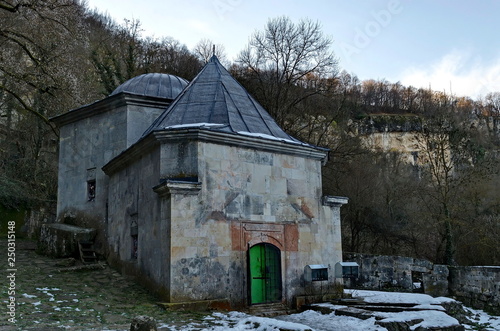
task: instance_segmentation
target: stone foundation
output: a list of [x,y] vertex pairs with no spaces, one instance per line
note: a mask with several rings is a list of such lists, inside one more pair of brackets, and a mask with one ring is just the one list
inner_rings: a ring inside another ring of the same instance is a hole
[[78,241],[93,241],[96,234],[96,230],[58,223],[53,223],[51,224],[44,224],[41,226],[40,237],[38,243],[38,251],[42,254],[54,257],[70,257],[78,254]]
[[450,293],[465,304],[477,309],[482,309],[500,315],[500,267],[474,266],[463,266],[459,267],[449,267],[450,273]]

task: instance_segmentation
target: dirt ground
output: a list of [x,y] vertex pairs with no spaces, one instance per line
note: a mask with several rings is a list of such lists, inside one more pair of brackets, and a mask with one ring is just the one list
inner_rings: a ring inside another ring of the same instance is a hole
[[2,312],[0,319],[0,330],[129,330],[131,321],[135,316],[144,315],[155,317],[160,330],[181,330],[183,324],[200,322],[210,313],[182,312],[169,312],[158,306],[156,297],[134,282],[126,278],[102,262],[102,267],[97,270],[67,271],[69,259],[55,259],[39,255],[35,251],[36,243],[21,239],[16,240],[15,273],[16,322],[12,323],[9,319],[8,311],[10,278],[8,280],[9,270],[7,255],[7,239],[0,239],[1,254],[0,264],[3,274],[1,288]]

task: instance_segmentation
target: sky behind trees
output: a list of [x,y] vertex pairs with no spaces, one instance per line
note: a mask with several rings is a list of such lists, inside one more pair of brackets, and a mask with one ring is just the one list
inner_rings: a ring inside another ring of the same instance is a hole
[[202,39],[208,39],[225,47],[229,60],[234,60],[239,52],[244,48],[253,32],[263,29],[269,18],[285,15],[296,21],[302,18],[317,20],[322,24],[323,32],[334,40],[333,48],[339,59],[341,68],[356,75],[361,79],[384,79],[418,87],[426,87],[460,96],[466,95],[475,98],[500,90],[500,42],[497,36],[497,17],[500,12],[500,1],[494,0],[473,1],[469,0],[369,0],[352,1],[332,0],[289,1],[271,0],[262,1],[232,0],[212,0],[208,1],[194,0],[179,1],[173,0],[149,0],[141,3],[130,0],[87,0],[88,6],[108,14],[120,24],[125,19],[138,19],[141,23],[144,37],[172,37],[192,49]]

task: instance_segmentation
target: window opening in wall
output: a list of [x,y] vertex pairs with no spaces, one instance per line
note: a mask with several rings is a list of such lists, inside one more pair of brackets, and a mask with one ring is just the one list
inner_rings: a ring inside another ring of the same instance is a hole
[[96,181],[94,180],[88,180],[87,183],[87,200],[90,201],[94,201],[95,199],[96,185]]
[[133,235],[131,236],[132,240],[132,251],[131,258],[135,260],[137,259],[138,255],[138,235]]
[[134,215],[132,220],[130,229],[131,239],[131,258],[135,260],[138,256],[138,226],[136,218],[137,218],[137,215]]
[[87,201],[93,201],[95,200],[96,186],[96,168],[89,168],[86,175],[87,181]]
[[424,293],[423,280],[423,272],[413,271],[411,272],[412,284],[412,288],[413,292],[420,293]]

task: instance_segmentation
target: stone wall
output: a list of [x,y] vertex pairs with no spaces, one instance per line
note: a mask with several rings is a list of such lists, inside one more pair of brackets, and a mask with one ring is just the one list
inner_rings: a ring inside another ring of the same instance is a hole
[[[131,156],[125,167],[106,168],[106,173],[110,176],[108,236],[112,258],[123,263],[151,282],[151,288],[170,303],[197,300],[228,300],[233,308],[248,304],[248,249],[256,244],[270,243],[280,250],[283,303],[293,304],[295,296],[305,294],[304,267],[309,264],[324,264],[329,266],[329,283],[335,282],[333,267],[341,259],[340,206],[348,201],[344,198],[321,199],[321,158],[268,151],[272,143],[262,144],[264,150],[257,150],[243,146],[230,146],[191,139],[178,139],[174,136],[167,136],[173,140],[160,145],[152,144],[149,151],[138,145],[142,153],[139,157]],[[135,260],[131,257],[132,245],[131,227],[137,225],[138,254]]]
[[41,228],[37,251],[42,254],[58,258],[63,257],[78,256],[78,242],[92,242],[96,233],[96,229],[88,229],[65,224],[55,223],[51,224],[43,224]]
[[434,296],[451,296],[471,307],[490,311],[496,314],[500,314],[500,266],[450,266],[434,264],[426,260],[397,256],[381,256],[352,253],[343,253],[344,261],[351,261],[359,264],[359,279],[345,279],[345,286],[349,288],[362,288],[378,290],[388,289],[421,292]]
[[352,261],[358,263],[359,267],[359,278],[345,283],[349,287],[358,287],[370,289],[394,289],[408,291],[417,291],[436,296],[448,295],[448,267],[434,264],[426,260],[407,257],[395,256],[380,256],[349,253],[344,253],[344,261]]
[[459,267],[449,267],[450,273],[450,294],[454,296],[459,300],[466,304],[475,308],[490,311],[496,314],[500,314],[500,267],[474,266],[461,266]]
[[[102,231],[105,227],[104,222],[107,214],[108,178],[101,169],[108,162],[136,142],[153,121],[171,101],[164,99],[150,99],[140,96],[130,95],[125,93],[113,96],[89,105],[68,112],[52,119],[60,129],[58,188],[57,218],[68,212],[80,211],[90,216],[98,217],[102,223],[97,230]],[[89,200],[88,185],[94,180],[94,198]]]

